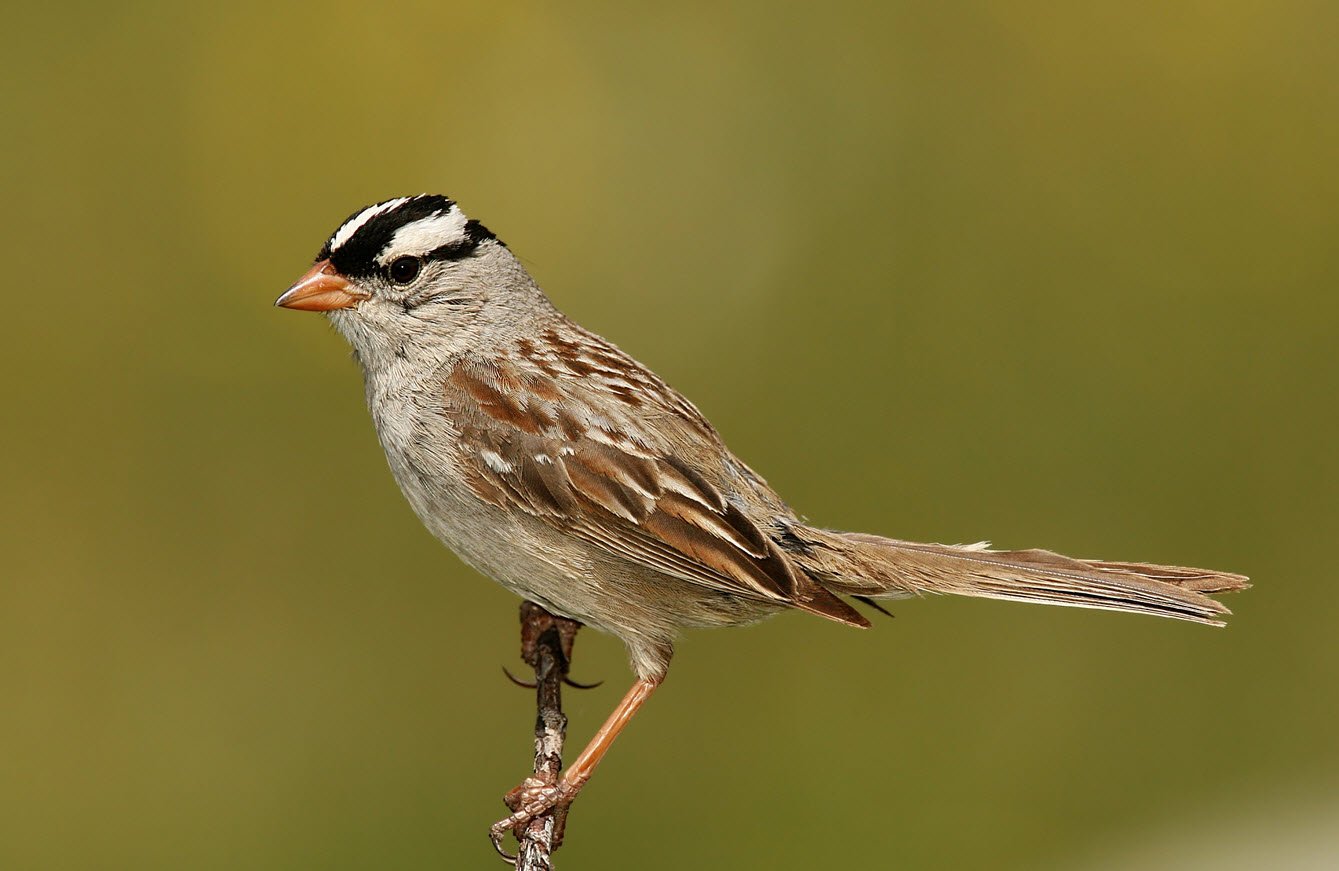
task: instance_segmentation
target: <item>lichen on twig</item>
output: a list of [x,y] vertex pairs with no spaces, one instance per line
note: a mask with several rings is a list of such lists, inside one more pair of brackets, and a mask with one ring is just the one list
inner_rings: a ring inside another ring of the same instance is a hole
[[[567,719],[562,710],[561,689],[567,678],[575,636],[581,624],[552,614],[537,604],[527,601],[520,606],[522,659],[534,669],[537,711],[535,730],[534,779],[549,785],[557,783],[560,777]],[[561,805],[521,825],[515,833],[519,846],[515,861],[518,871],[552,871],[552,853],[562,844],[566,818],[566,807]],[[516,790],[505,798],[512,811],[517,810],[519,798]]]

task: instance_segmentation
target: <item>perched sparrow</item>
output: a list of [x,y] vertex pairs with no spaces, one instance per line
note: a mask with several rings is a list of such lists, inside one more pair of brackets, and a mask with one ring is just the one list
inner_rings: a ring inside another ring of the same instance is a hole
[[870,625],[847,601],[942,593],[1151,614],[1216,625],[1229,610],[1204,594],[1243,589],[1247,578],[1213,570],[1069,558],[1045,550],[995,551],[985,547],[917,543],[812,527],[799,518],[758,475],[732,454],[697,408],[636,360],[560,314],[501,240],[443,196],[422,195],[388,200],[354,212],[323,245],[312,268],[276,301],[280,307],[324,312],[351,344],[364,375],[367,401],[392,472],[414,510],[430,531],[474,568],[550,611],[614,634],[626,644],[638,680],[557,786],[529,788],[517,813],[493,827],[496,834],[575,797],[623,726],[665,677],[675,637],[683,627],[737,626],[795,607],[854,627]]

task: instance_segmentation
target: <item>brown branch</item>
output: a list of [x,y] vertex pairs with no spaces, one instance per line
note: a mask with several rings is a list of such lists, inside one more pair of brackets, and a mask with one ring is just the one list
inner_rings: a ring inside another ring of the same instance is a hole
[[[534,777],[546,784],[557,784],[562,766],[562,753],[567,722],[561,706],[561,688],[567,677],[575,637],[581,623],[552,615],[536,603],[525,601],[520,608],[522,659],[534,669],[538,712],[535,729]],[[565,807],[538,815],[516,833],[519,845],[516,861],[517,871],[552,871],[551,855],[562,843],[566,813]],[[508,804],[514,812],[517,808],[514,794],[508,796]]]

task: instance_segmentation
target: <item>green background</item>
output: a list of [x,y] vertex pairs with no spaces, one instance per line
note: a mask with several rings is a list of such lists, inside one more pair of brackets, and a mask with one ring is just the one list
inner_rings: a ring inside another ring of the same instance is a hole
[[[1236,569],[1256,579],[1227,631],[1132,616],[949,599],[904,602],[864,633],[794,613],[753,628],[685,636],[666,686],[623,739],[573,813],[565,868],[1330,868],[1339,850],[1339,589],[1331,567],[1339,505],[1339,221],[1339,13],[1332,2],[1167,3],[483,4],[27,4],[7,11],[0,112],[4,286],[0,438],[0,866],[9,869],[497,868],[483,833],[527,765],[534,702],[499,671],[516,663],[516,598],[466,569],[418,525],[385,468],[346,346],[321,319],[270,307],[341,219],[364,203],[420,190],[447,193],[505,238],[564,310],[645,361],[698,403],[737,451],[815,523],[924,540],[965,541]],[[585,741],[630,680],[620,645],[591,631],[579,639],[574,677],[606,684],[569,697],[573,741]]]

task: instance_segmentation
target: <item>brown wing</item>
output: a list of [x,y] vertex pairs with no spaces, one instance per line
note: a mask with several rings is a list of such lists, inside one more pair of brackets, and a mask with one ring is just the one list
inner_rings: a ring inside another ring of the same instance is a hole
[[[660,395],[665,386],[639,367],[635,375],[649,379],[644,383],[632,382],[626,365],[611,369],[612,359],[599,368],[586,361],[576,377],[544,367],[521,367],[508,362],[472,360],[457,364],[445,380],[445,405],[457,428],[468,484],[479,497],[495,505],[522,510],[613,555],[683,580],[745,597],[789,603],[845,622],[866,625],[858,613],[794,568],[771,539],[712,483],[680,457],[725,452],[714,432],[678,394]],[[693,414],[689,415],[666,399],[682,402]],[[601,348],[606,358],[617,349]]]

